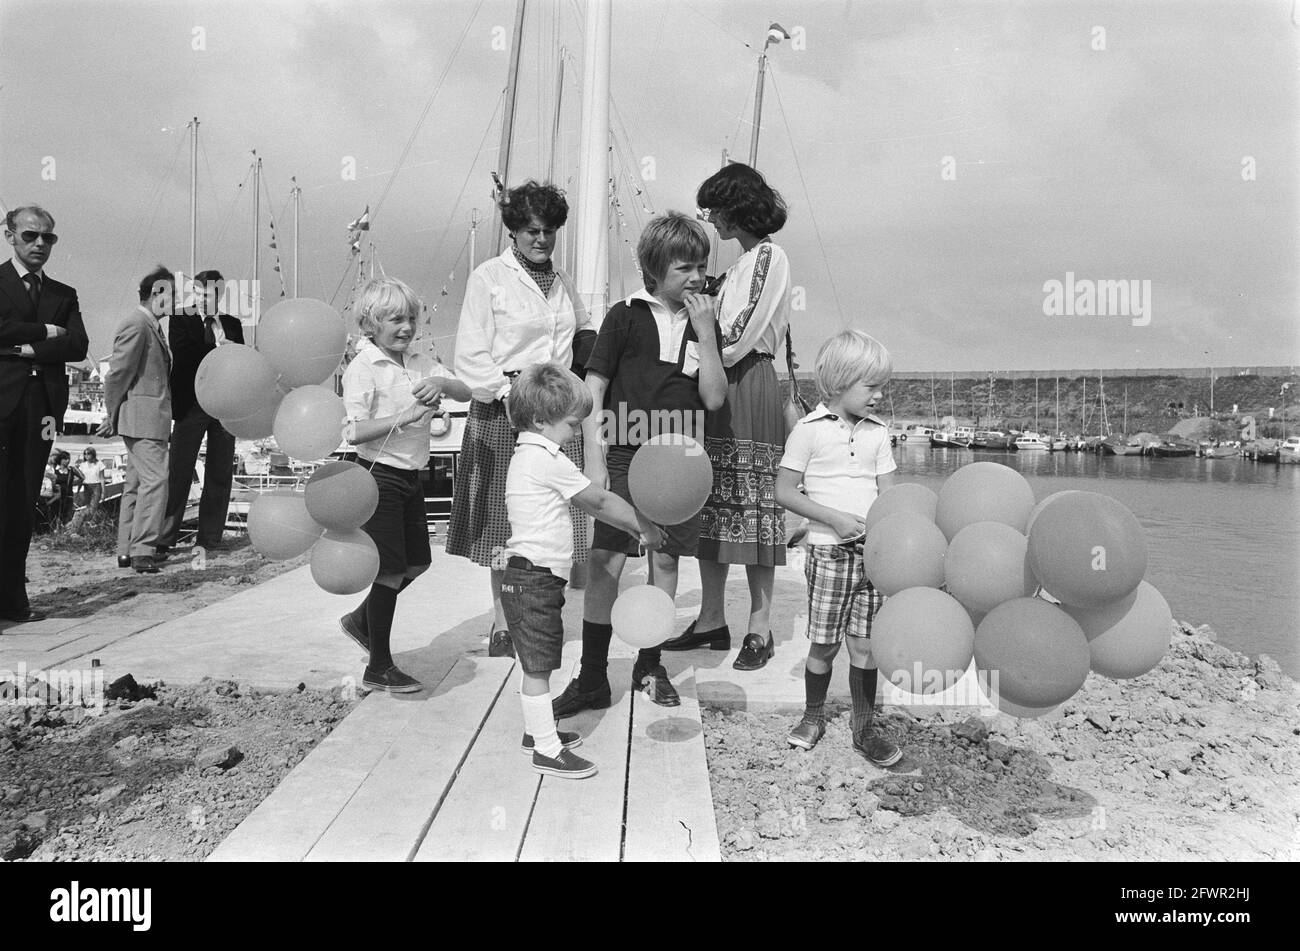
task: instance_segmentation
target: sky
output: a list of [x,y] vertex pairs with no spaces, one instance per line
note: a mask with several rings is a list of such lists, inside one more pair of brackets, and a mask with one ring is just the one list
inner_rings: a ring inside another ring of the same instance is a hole
[[[737,161],[748,157],[757,57],[771,21],[793,35],[770,50],[757,165],[789,203],[790,223],[774,237],[788,250],[797,291],[793,339],[807,368],[822,340],[849,325],[869,331],[890,349],[896,369],[927,372],[1299,364],[1297,76],[1300,17],[1293,0],[1065,2],[613,0],[612,137],[617,212],[611,216],[612,296],[640,286],[631,248],[652,213],[695,210],[695,187],[720,164],[723,148]],[[346,224],[372,209],[364,266],[408,281],[433,309],[429,331],[443,358],[451,357],[468,260],[471,209],[490,211],[488,170],[495,167],[515,0],[183,2],[179,0],[3,0],[0,4],[0,201],[8,208],[37,202],[55,215],[60,240],[46,270],[77,289],[95,357],[105,357],[139,279],[156,263],[189,268],[190,117],[198,116],[199,268],[218,267],[229,280],[253,278],[252,149],[263,159],[261,282],[264,310],[279,300],[292,244],[290,176],[301,185],[300,294],[344,306],[357,275]],[[566,63],[555,179],[575,196],[585,0],[528,0],[509,184],[547,175],[559,61]],[[1084,282],[1122,281],[1137,294],[1098,317],[1076,296]],[[716,249],[713,271],[727,267],[739,253],[735,241]],[[1076,305],[1046,313],[1054,280]],[[492,251],[490,220],[477,228],[478,261]]]

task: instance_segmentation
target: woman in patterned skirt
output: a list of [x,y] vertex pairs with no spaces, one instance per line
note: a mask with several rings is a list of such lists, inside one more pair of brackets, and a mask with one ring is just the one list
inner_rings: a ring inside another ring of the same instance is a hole
[[698,556],[702,587],[701,613],[682,635],[661,645],[664,650],[689,650],[706,644],[716,650],[730,649],[730,635],[724,612],[725,587],[730,565],[745,565],[751,601],[747,632],[733,666],[740,671],[763,668],[774,652],[769,617],[776,567],[785,563],[784,510],[775,502],[775,480],[787,435],[783,406],[773,361],[789,325],[790,271],[785,251],[768,238],[786,222],[785,202],[756,169],[735,162],[718,171],[700,186],[696,199],[722,240],[737,239],[744,253],[726,274],[718,296],[718,317],[723,337],[722,358],[729,382],[726,404],[708,418],[705,443],[714,471],[714,488],[702,511]]
[[[449,554],[462,556],[491,569],[490,581],[495,617],[489,640],[490,656],[514,656],[499,595],[505,567],[502,553],[510,534],[503,489],[517,435],[503,404],[515,375],[532,365],[552,361],[571,366],[576,333],[594,338],[594,331],[567,275],[552,264],[556,232],[567,221],[568,205],[560,188],[529,181],[504,193],[499,203],[512,243],[504,253],[483,263],[470,275],[460,318],[454,364],[456,376],[471,387],[472,399],[454,481],[452,510],[446,548]],[[584,513],[573,517],[575,562],[586,563],[590,542],[589,522]],[[581,469],[583,450],[580,433],[562,449]]]

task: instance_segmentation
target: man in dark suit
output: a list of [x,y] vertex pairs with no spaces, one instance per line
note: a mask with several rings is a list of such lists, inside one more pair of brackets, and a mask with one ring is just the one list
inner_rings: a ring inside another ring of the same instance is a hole
[[237,318],[219,313],[218,304],[224,277],[216,270],[204,270],[195,276],[196,292],[202,295],[201,315],[182,312],[170,317],[168,336],[173,360],[170,381],[174,422],[169,455],[169,492],[166,519],[160,549],[165,552],[177,543],[201,444],[206,435],[207,443],[196,545],[206,549],[220,547],[233,483],[235,439],[215,418],[207,414],[195,399],[195,377],[201,361],[219,345],[244,344],[241,322]]
[[12,248],[12,258],[0,265],[0,620],[35,621],[44,616],[31,609],[25,587],[25,567],[42,476],[56,432],[61,432],[70,389],[64,364],[86,358],[88,341],[74,288],[50,278],[43,270],[57,237],[52,216],[37,206],[25,206],[9,212],[5,218],[5,239]]
[[119,564],[128,556],[130,566],[140,573],[157,573],[156,554],[163,529],[168,489],[168,447],[172,418],[169,380],[172,359],[160,325],[161,319],[176,312],[175,277],[161,265],[142,280],[139,289],[140,305],[118,325],[108,371],[104,379],[104,396],[108,417],[97,430],[100,436],[120,435],[128,448],[128,468],[119,511],[118,552]]

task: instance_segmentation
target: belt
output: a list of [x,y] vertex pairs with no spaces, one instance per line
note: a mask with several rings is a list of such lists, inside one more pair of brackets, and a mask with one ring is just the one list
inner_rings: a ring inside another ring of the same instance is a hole
[[551,569],[536,565],[527,558],[522,556],[512,555],[507,559],[507,567],[521,570],[530,571],[541,572],[549,574],[553,574]]

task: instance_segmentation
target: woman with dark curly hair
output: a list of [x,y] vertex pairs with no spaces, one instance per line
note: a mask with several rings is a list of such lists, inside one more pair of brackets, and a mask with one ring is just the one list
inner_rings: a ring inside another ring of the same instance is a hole
[[[568,205],[560,188],[531,180],[504,193],[499,203],[512,243],[504,253],[483,263],[470,275],[461,314],[454,363],[455,376],[470,386],[473,395],[454,484],[453,503],[446,550],[491,569],[491,588],[495,617],[489,640],[490,656],[514,655],[499,594],[505,568],[503,552],[511,533],[504,497],[505,480],[518,433],[506,414],[505,402],[515,376],[532,365],[553,361],[569,367],[573,362],[575,335],[594,340],[594,330],[567,274],[552,264],[557,231],[567,221]],[[585,564],[591,540],[587,516],[578,512],[573,516],[575,561]],[[584,463],[581,433],[562,448],[580,469]]]
[[775,481],[787,436],[783,405],[773,362],[789,326],[790,269],[786,253],[768,237],[785,225],[787,214],[783,199],[754,168],[733,162],[712,175],[698,188],[697,203],[722,240],[737,239],[744,253],[725,274],[717,300],[717,317],[722,333],[722,356],[729,387],[724,407],[709,416],[704,444],[714,470],[714,488],[702,511],[698,553],[702,590],[699,616],[682,635],[661,645],[663,650],[687,650],[706,645],[717,651],[731,646],[724,610],[725,584],[731,564],[745,565],[751,601],[747,632],[733,666],[740,671],[763,667],[773,654],[770,613],[776,566],[785,564],[784,509],[775,502]]

